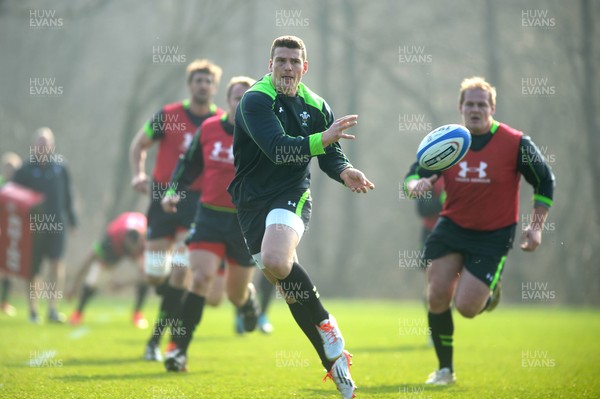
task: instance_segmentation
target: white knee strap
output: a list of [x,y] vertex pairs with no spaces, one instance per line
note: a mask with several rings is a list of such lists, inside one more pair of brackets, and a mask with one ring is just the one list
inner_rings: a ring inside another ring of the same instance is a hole
[[101,266],[98,262],[94,262],[89,270],[85,279],[85,285],[90,286],[95,286],[98,280],[99,275],[101,270]]
[[169,252],[165,251],[149,251],[145,251],[144,268],[145,273],[149,276],[156,277],[164,277],[170,274],[171,268],[171,256]]
[[298,236],[298,240],[301,240],[305,230],[305,226],[303,221],[301,217],[290,211],[286,209],[276,208],[271,210],[268,214],[266,218],[266,227],[273,224],[277,224],[284,225],[290,228],[296,232]]
[[180,267],[189,268],[190,264],[189,255],[189,253],[187,249],[186,249],[181,252],[174,252],[171,258],[171,262],[172,266],[176,267]]

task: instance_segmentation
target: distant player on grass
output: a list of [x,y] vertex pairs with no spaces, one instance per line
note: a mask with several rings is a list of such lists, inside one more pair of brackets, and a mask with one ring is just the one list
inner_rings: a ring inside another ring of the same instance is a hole
[[99,275],[103,269],[114,269],[123,258],[128,258],[136,263],[139,267],[140,277],[137,285],[135,305],[133,315],[133,322],[135,326],[142,329],[147,328],[148,323],[141,311],[146,296],[148,285],[143,281],[144,257],[144,249],[147,224],[145,215],[135,212],[127,212],[121,214],[109,224],[102,239],[94,245],[92,250],[86,258],[76,276],[71,289],[67,293],[67,299],[71,299],[77,292],[81,291],[77,309],[70,315],[69,324],[78,325],[83,321],[83,311],[90,298],[94,295]]
[[[196,60],[187,67],[187,83],[190,97],[186,100],[166,105],[149,120],[133,139],[130,150],[130,161],[133,178],[131,184],[136,191],[147,193],[149,180],[144,170],[147,151],[153,144],[158,143],[158,149],[152,177],[151,202],[147,215],[148,224],[147,233],[147,249],[145,255],[145,272],[149,282],[159,287],[157,291],[162,295],[159,316],[150,339],[147,344],[145,358],[149,360],[163,361],[159,348],[159,341],[165,325],[178,313],[185,290],[185,282],[189,261],[184,241],[194,217],[202,183],[200,176],[181,196],[177,214],[164,213],[160,202],[169,189],[179,190],[169,185],[170,179],[180,156],[187,150],[200,126],[209,117],[222,114],[222,110],[217,107],[213,102],[222,72],[220,67],[206,60]],[[167,351],[174,347],[170,346]]]
[[[179,323],[181,334],[174,337],[177,349],[169,353],[165,360],[165,366],[168,371],[185,371],[187,367],[187,351],[196,328],[201,322],[206,298],[222,261],[228,260],[226,291],[229,299],[242,317],[244,330],[248,332],[253,331],[256,327],[259,312],[255,289],[251,282],[254,271],[254,262],[246,247],[236,215],[236,210],[226,189],[234,175],[233,139],[235,111],[244,92],[255,82],[248,77],[234,77],[229,83],[227,89],[227,103],[230,111],[222,116],[209,118],[204,122],[187,152],[181,159],[171,181],[171,185],[183,188],[188,186],[198,175],[203,174],[203,188],[193,228],[187,241],[189,250],[192,284],[183,304]],[[176,212],[179,196],[172,189],[163,200],[163,208],[168,213]]]
[[[41,206],[40,213],[35,216],[40,222],[31,223],[33,238],[33,250],[31,264],[31,278],[29,282],[29,321],[35,324],[40,323],[37,300],[41,297],[48,299],[48,322],[53,323],[64,323],[66,317],[56,309],[58,302],[62,297],[62,289],[65,277],[65,266],[63,261],[67,240],[67,229],[74,229],[77,223],[73,205],[70,175],[63,156],[55,152],[55,135],[49,127],[42,127],[37,130],[34,136],[34,142],[31,148],[29,162],[25,163],[14,175],[13,182],[38,192],[44,195],[44,201]],[[40,282],[42,264],[45,259],[48,260],[50,272],[49,283]]]
[[272,44],[269,62],[269,72],[245,93],[238,107],[235,120],[234,149],[236,175],[229,189],[237,209],[239,222],[248,247],[258,266],[272,283],[277,285],[288,302],[291,313],[318,353],[325,368],[344,398],[352,398],[356,387],[349,372],[350,356],[344,348],[344,340],[335,318],[321,304],[319,293],[305,270],[298,262],[296,251],[310,218],[311,209],[310,186],[310,160],[316,156],[320,167],[329,177],[350,188],[352,192],[365,193],[375,187],[362,172],[352,167],[338,143],[339,139],[354,139],[344,131],[357,124],[357,115],[349,115],[336,120],[327,103],[301,83],[302,76],[309,70],[305,45],[299,37],[285,36],[276,39]]
[[541,244],[543,226],[553,199],[554,177],[550,168],[531,139],[523,133],[493,119],[496,101],[496,89],[482,78],[474,77],[462,81],[459,97],[459,109],[464,124],[472,134],[472,143],[469,151],[460,163],[441,173],[424,170],[415,161],[406,177],[405,186],[408,192],[417,196],[431,189],[438,176],[443,176],[447,196],[440,219],[426,242],[425,258],[432,260],[428,272],[428,284],[429,324],[439,364],[439,368],[428,377],[426,384],[448,384],[456,381],[453,365],[453,337],[454,329],[450,307],[453,299],[459,314],[471,319],[483,311],[495,309],[500,297],[500,282],[507,254],[512,247],[519,214],[518,205],[521,174],[534,189],[532,223],[524,230],[520,247],[525,251],[534,251]]

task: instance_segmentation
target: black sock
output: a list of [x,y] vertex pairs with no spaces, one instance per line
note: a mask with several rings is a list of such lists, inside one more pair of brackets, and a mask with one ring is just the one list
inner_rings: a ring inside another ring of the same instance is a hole
[[265,314],[273,296],[275,290],[275,286],[263,275],[259,280],[258,286],[260,305],[260,314]]
[[431,334],[439,364],[439,370],[446,367],[453,371],[453,336],[454,328],[451,309],[439,314],[428,313],[429,326],[431,330]]
[[321,360],[321,362],[327,371],[331,370],[333,363],[327,359],[324,352],[323,343],[320,335],[315,327],[314,323],[307,310],[304,306],[297,302],[292,304],[287,304],[296,322],[308,338],[317,352]]
[[169,285],[169,280],[167,277],[160,285],[156,285],[155,288],[155,293],[159,296],[164,296],[165,290]]
[[182,307],[180,321],[177,330],[172,329],[174,340],[177,344],[177,347],[185,353],[186,352],[193,337],[193,334],[197,326],[201,322],[205,301],[205,297],[197,295],[189,291]]
[[135,303],[134,312],[139,312],[143,306],[144,303],[147,295],[148,290],[148,286],[145,282],[141,282],[137,284],[136,294],[136,298]]
[[329,318],[329,315],[322,305],[319,299],[319,293],[306,272],[299,263],[294,262],[291,272],[286,278],[279,280],[279,284],[288,297],[292,298],[306,307],[314,324],[317,325],[324,320]]
[[8,298],[11,285],[11,281],[10,278],[6,277],[2,280],[2,290],[0,298],[0,303],[4,303],[8,301]]
[[177,325],[176,317],[177,317],[181,308],[181,302],[182,296],[185,291],[183,289],[175,288],[169,285],[164,285],[162,288],[162,298],[158,318],[154,326],[152,336],[149,343],[156,345],[158,345],[161,337],[165,331],[165,327]]
[[96,290],[94,288],[87,285],[84,285],[80,298],[79,303],[77,310],[78,312],[82,313],[84,308],[89,300],[94,294]]

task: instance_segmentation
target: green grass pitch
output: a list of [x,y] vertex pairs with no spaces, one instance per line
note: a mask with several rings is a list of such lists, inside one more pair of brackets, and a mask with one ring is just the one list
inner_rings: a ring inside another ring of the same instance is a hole
[[[145,398],[154,399],[211,398],[276,399],[299,398],[340,398],[332,381],[322,382],[324,374],[314,351],[295,324],[281,300],[275,300],[270,315],[276,331],[269,337],[257,332],[240,337],[233,333],[233,308],[228,304],[206,310],[203,322],[190,349],[187,373],[166,373],[161,363],[145,362],[141,357],[149,332],[135,329],[130,323],[130,300],[97,299],[89,304],[84,326],[52,325],[31,326],[26,319],[25,303],[17,303],[18,315],[14,319],[0,314],[0,398]],[[354,354],[352,374],[359,387],[357,398],[427,399],[432,398],[600,398],[600,311],[589,309],[563,308],[552,305],[521,307],[502,305],[492,313],[470,320],[455,315],[455,365],[458,381],[456,385],[445,387],[428,387],[422,383],[436,365],[433,349],[428,346],[426,318],[422,304],[387,301],[326,300],[325,304],[338,320],[347,341],[347,348]],[[155,298],[146,305],[146,314],[151,322],[158,306]]]

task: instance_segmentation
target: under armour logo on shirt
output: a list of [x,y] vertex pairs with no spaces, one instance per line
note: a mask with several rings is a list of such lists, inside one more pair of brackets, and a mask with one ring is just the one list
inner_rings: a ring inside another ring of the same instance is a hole
[[288,205],[295,207],[296,207],[296,203],[291,201],[288,201]]
[[284,111],[282,107],[279,107],[279,113],[283,113]]
[[478,178],[482,179],[486,177],[487,175],[485,171],[487,167],[488,166],[486,162],[480,161],[480,163],[479,167],[469,167],[467,162],[465,161],[464,161],[459,163],[459,165],[461,169],[458,175],[463,178],[467,178],[467,173],[478,173]]
[[234,158],[233,153],[233,144],[229,147],[223,147],[222,141],[218,141],[213,144],[213,149],[211,152],[210,159],[218,161],[233,163]]

